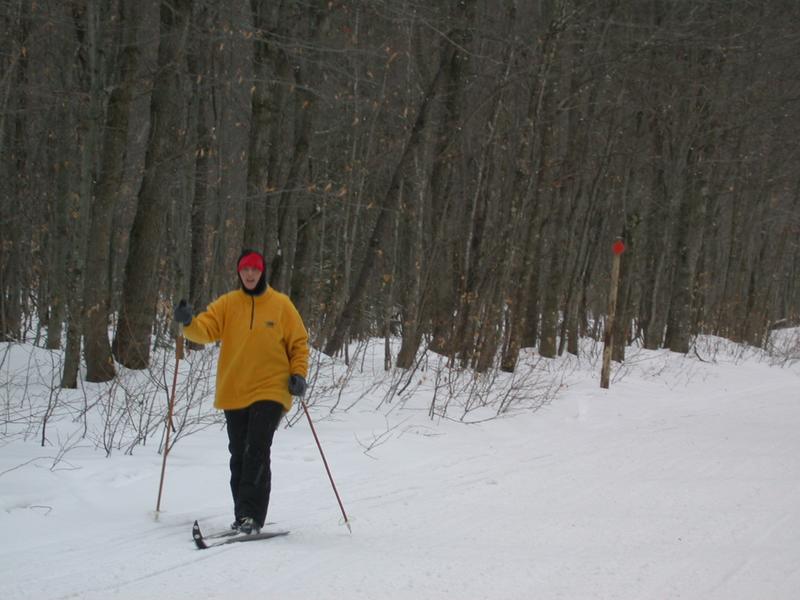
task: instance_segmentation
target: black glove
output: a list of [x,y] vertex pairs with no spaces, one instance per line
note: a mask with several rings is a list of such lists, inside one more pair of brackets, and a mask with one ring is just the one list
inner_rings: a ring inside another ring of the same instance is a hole
[[293,396],[304,396],[307,388],[307,383],[304,377],[300,375],[294,374],[290,376],[288,384],[288,389]]
[[187,303],[186,299],[181,299],[178,305],[174,310],[174,320],[181,323],[185,326],[187,326],[191,323],[193,316],[191,307]]

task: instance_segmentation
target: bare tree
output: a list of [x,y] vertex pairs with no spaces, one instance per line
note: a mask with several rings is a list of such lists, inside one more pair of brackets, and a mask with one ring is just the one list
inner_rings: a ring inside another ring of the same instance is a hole
[[113,351],[118,361],[127,367],[141,369],[147,367],[150,353],[150,336],[158,295],[158,279],[153,276],[163,262],[161,252],[166,214],[172,197],[181,195],[180,181],[176,176],[175,169],[183,152],[186,134],[185,83],[184,67],[191,3],[187,0],[178,1],[161,7],[161,31],[158,60],[159,71],[154,83],[151,104],[151,134],[147,154],[144,177],[139,194],[136,215],[130,237],[130,246],[126,267],[119,321],[113,344]]

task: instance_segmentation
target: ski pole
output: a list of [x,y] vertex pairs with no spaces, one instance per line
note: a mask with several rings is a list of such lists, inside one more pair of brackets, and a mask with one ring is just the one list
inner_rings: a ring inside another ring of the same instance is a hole
[[346,525],[350,533],[353,533],[342,502],[338,492],[318,437],[305,402],[301,397],[300,399],[301,404],[309,424],[318,448],[329,479],[336,497]]
[[156,510],[156,517],[160,511],[160,507],[165,476],[167,457],[169,450],[169,445],[176,391],[179,362],[183,358],[184,346],[184,339],[182,335],[178,335],[176,339],[176,358],[171,393],[168,404],[168,412],[166,420],[166,430],[160,479]]

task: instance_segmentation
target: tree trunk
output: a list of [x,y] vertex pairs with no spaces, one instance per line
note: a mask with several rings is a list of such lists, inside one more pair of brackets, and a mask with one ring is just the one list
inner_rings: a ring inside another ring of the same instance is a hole
[[674,352],[687,353],[690,346],[692,331],[692,315],[694,280],[694,261],[697,253],[693,250],[697,245],[702,228],[697,224],[703,222],[705,198],[690,188],[681,198],[675,233],[676,247],[674,251],[676,263],[671,292],[669,315],[665,340],[665,345]]
[[[307,187],[304,183],[303,177],[307,171],[307,165],[317,107],[316,95],[310,90],[318,76],[319,70],[317,66],[319,58],[314,50],[305,50],[306,56],[298,55],[293,66],[294,136],[291,158],[287,175],[280,196],[281,219],[279,232],[280,246],[280,260],[272,263],[278,267],[271,275],[271,280],[277,288],[287,294],[292,294],[293,273],[298,240],[298,221],[310,217],[308,210],[301,211],[300,207],[303,190]],[[327,2],[318,0],[310,3],[307,17],[310,25],[308,40],[311,48],[319,45],[322,33],[327,27],[330,9]],[[297,283],[305,283],[298,279]]]
[[[120,81],[113,87],[109,100],[104,131],[103,151],[100,157],[100,170],[92,210],[86,262],[86,271],[92,275],[86,278],[84,289],[84,350],[87,370],[86,380],[90,382],[108,381],[114,377],[115,370],[109,337],[111,242],[111,232],[114,209],[120,199],[127,151],[128,127],[140,52],[135,35],[139,27],[141,4],[133,2],[122,11],[122,40]],[[144,10],[152,10],[156,3],[150,1]]]
[[[107,12],[105,5],[98,0],[91,0],[86,4],[85,23],[75,31],[82,44],[87,58],[85,71],[78,75],[89,101],[83,108],[79,126],[80,174],[77,192],[73,197],[69,213],[72,242],[70,250],[70,272],[69,318],[61,387],[76,389],[81,351],[81,343],[84,326],[84,296],[86,284],[91,278],[87,277],[87,259],[89,244],[89,232],[95,200],[96,163],[102,134],[101,128],[104,121],[105,105],[104,92],[106,71],[100,51],[104,45],[103,32],[110,33],[110,28],[106,26]],[[107,265],[101,264],[98,271],[102,274],[107,273]],[[102,248],[107,252],[108,248],[107,242]],[[101,286],[101,293],[105,292],[105,286]]]
[[424,215],[425,204],[423,190],[415,190],[409,195],[415,198],[409,202],[412,206],[406,229],[407,235],[406,239],[410,254],[408,283],[403,293],[403,332],[401,346],[396,361],[396,366],[403,369],[410,369],[414,364],[422,337],[422,328],[419,320],[420,316],[421,266],[423,255]]
[[175,171],[179,164],[186,134],[185,125],[185,102],[182,77],[187,32],[191,7],[190,0],[176,0],[171,6],[161,6],[161,33],[159,51],[159,73],[155,80],[151,101],[151,136],[145,160],[145,171],[130,239],[130,248],[125,270],[122,301],[118,327],[112,348],[118,361],[128,368],[141,369],[148,367],[150,354],[150,336],[159,290],[156,276],[166,215],[173,195],[180,192],[180,180]]
[[[187,65],[192,87],[192,98],[188,123],[193,133],[194,157],[194,176],[189,233],[190,242],[188,299],[196,311],[203,310],[210,301],[211,293],[213,244],[212,207],[216,199],[211,173],[214,152],[212,110],[213,101],[211,87],[206,76],[210,69],[211,55],[211,42],[204,38],[193,40],[192,48],[187,57]],[[206,6],[205,10],[196,11],[193,16],[193,26],[202,31],[211,31],[211,20]],[[179,299],[184,297],[186,290],[179,289]],[[188,342],[190,348],[194,343]]]
[[569,203],[566,198],[559,194],[555,194],[558,206],[551,225],[547,243],[548,251],[547,259],[548,267],[542,303],[539,348],[539,355],[548,358],[554,358],[557,354],[557,336],[559,317],[560,296],[563,284],[564,275],[561,267],[561,263],[566,242],[564,238],[567,225],[567,216],[569,212]]
[[[73,114],[63,110],[57,131],[59,132],[59,158],[55,165],[53,176],[55,183],[55,197],[50,210],[47,261],[51,269],[48,279],[48,310],[46,347],[52,350],[62,348],[63,328],[67,319],[68,281],[70,242],[69,217],[70,211],[70,195],[78,185],[74,183],[74,169],[70,168],[70,160],[64,157],[71,156],[77,144],[74,138],[77,126],[73,119]],[[73,84],[69,79],[63,84],[68,87]],[[67,71],[63,74],[68,78],[72,72]]]
[[245,247],[265,251],[265,229],[267,221],[267,208],[269,201],[269,139],[271,128],[279,126],[275,122],[278,111],[271,94],[269,63],[271,49],[267,36],[270,26],[268,1],[253,2],[254,29],[260,33],[253,43],[253,62],[254,80],[251,103],[251,119],[247,174],[247,195],[243,243]]
[[250,130],[251,89],[253,77],[253,59],[252,38],[245,34],[253,30],[252,15],[249,2],[219,3],[219,23],[226,42],[212,45],[217,54],[212,57],[213,64],[220,64],[219,82],[215,94],[216,111],[219,115],[215,134],[218,141],[219,181],[218,197],[221,201],[220,219],[218,225],[221,264],[219,273],[221,281],[236,280],[231,275],[242,248],[245,220],[245,208],[248,189],[247,181],[248,149]]
[[25,249],[24,201],[27,172],[27,146],[23,127],[28,104],[26,89],[29,65],[27,49],[31,29],[29,4],[21,1],[16,13],[9,10],[2,32],[2,56],[0,60],[0,120],[0,191],[4,199],[0,204],[0,342],[21,340],[22,336],[23,300],[26,293],[22,269],[29,259]]
[[[458,218],[453,190],[459,158],[459,149],[464,142],[463,115],[466,102],[464,92],[471,54],[467,48],[475,18],[475,2],[463,2],[458,7],[459,26],[447,36],[454,41],[455,48],[448,60],[440,67],[443,71],[443,77],[438,95],[443,98],[443,104],[433,139],[433,163],[430,176],[430,217],[433,227],[433,233],[428,252],[428,275],[425,280],[430,281],[429,288],[421,292],[430,298],[425,305],[425,312],[418,320],[430,322],[432,329],[431,349],[447,355],[451,352],[454,341],[453,330],[453,311],[459,300],[458,286],[461,273],[454,268],[456,259],[454,246],[458,238],[453,224]],[[425,51],[420,42],[419,49],[421,56]]]

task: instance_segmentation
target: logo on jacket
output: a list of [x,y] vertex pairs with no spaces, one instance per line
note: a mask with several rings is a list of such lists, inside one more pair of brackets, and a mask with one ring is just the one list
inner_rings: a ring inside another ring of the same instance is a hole
[[269,328],[273,328],[275,326],[275,322],[273,321],[265,321],[265,327]]

